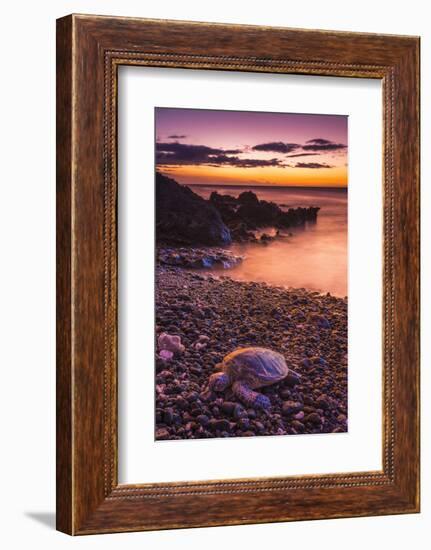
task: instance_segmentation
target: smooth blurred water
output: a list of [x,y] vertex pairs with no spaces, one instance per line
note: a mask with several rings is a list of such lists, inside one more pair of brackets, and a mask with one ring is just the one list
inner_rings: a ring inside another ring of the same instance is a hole
[[347,189],[277,187],[201,186],[194,185],[191,189],[207,199],[213,190],[237,197],[243,190],[251,190],[261,199],[274,202],[284,208],[295,207],[320,206],[316,224],[309,224],[303,229],[294,228],[289,231],[293,236],[278,239],[267,245],[249,243],[243,244],[234,243],[229,247],[232,252],[245,256],[244,261],[238,266],[228,271],[233,279],[268,283],[272,285],[299,288],[305,288],[344,297],[347,293]]

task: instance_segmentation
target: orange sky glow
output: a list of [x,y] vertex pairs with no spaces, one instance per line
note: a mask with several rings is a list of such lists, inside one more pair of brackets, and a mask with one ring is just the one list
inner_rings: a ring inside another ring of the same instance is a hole
[[175,179],[181,183],[189,185],[198,184],[215,185],[219,184],[242,185],[271,185],[286,186],[347,187],[347,166],[339,166],[321,171],[317,177],[315,169],[299,168],[294,169],[271,167],[260,168],[214,167],[194,165],[186,166],[165,166],[158,169],[164,174]]

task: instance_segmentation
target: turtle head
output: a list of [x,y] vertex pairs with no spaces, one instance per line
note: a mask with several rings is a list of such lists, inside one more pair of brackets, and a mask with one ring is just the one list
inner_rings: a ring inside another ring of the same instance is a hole
[[209,377],[209,389],[217,392],[221,392],[225,390],[231,383],[229,376],[224,372],[216,372]]

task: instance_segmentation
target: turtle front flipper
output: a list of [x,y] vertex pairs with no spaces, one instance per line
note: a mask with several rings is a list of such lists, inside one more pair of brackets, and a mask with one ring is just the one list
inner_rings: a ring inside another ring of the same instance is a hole
[[238,399],[242,401],[244,405],[255,408],[269,409],[271,407],[271,403],[268,397],[264,396],[264,395],[254,391],[247,386],[243,383],[239,382],[235,382],[232,386],[232,390],[234,394]]

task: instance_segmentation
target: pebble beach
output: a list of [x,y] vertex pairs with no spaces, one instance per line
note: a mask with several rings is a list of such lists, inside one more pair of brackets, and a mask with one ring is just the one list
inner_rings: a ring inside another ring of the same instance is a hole
[[[347,432],[347,299],[302,289],[294,289],[272,286],[265,283],[234,281],[222,270],[219,275],[203,274],[198,271],[158,262],[156,269],[156,338],[163,333],[179,336],[182,347],[168,357],[156,353],[156,417],[155,440],[165,440],[333,433]],[[289,368],[300,376],[289,375],[281,381],[258,390],[270,399],[271,410],[248,408],[238,401],[229,389],[220,394],[208,390],[208,378],[225,356],[237,347],[259,346],[275,350],[284,355]]]

